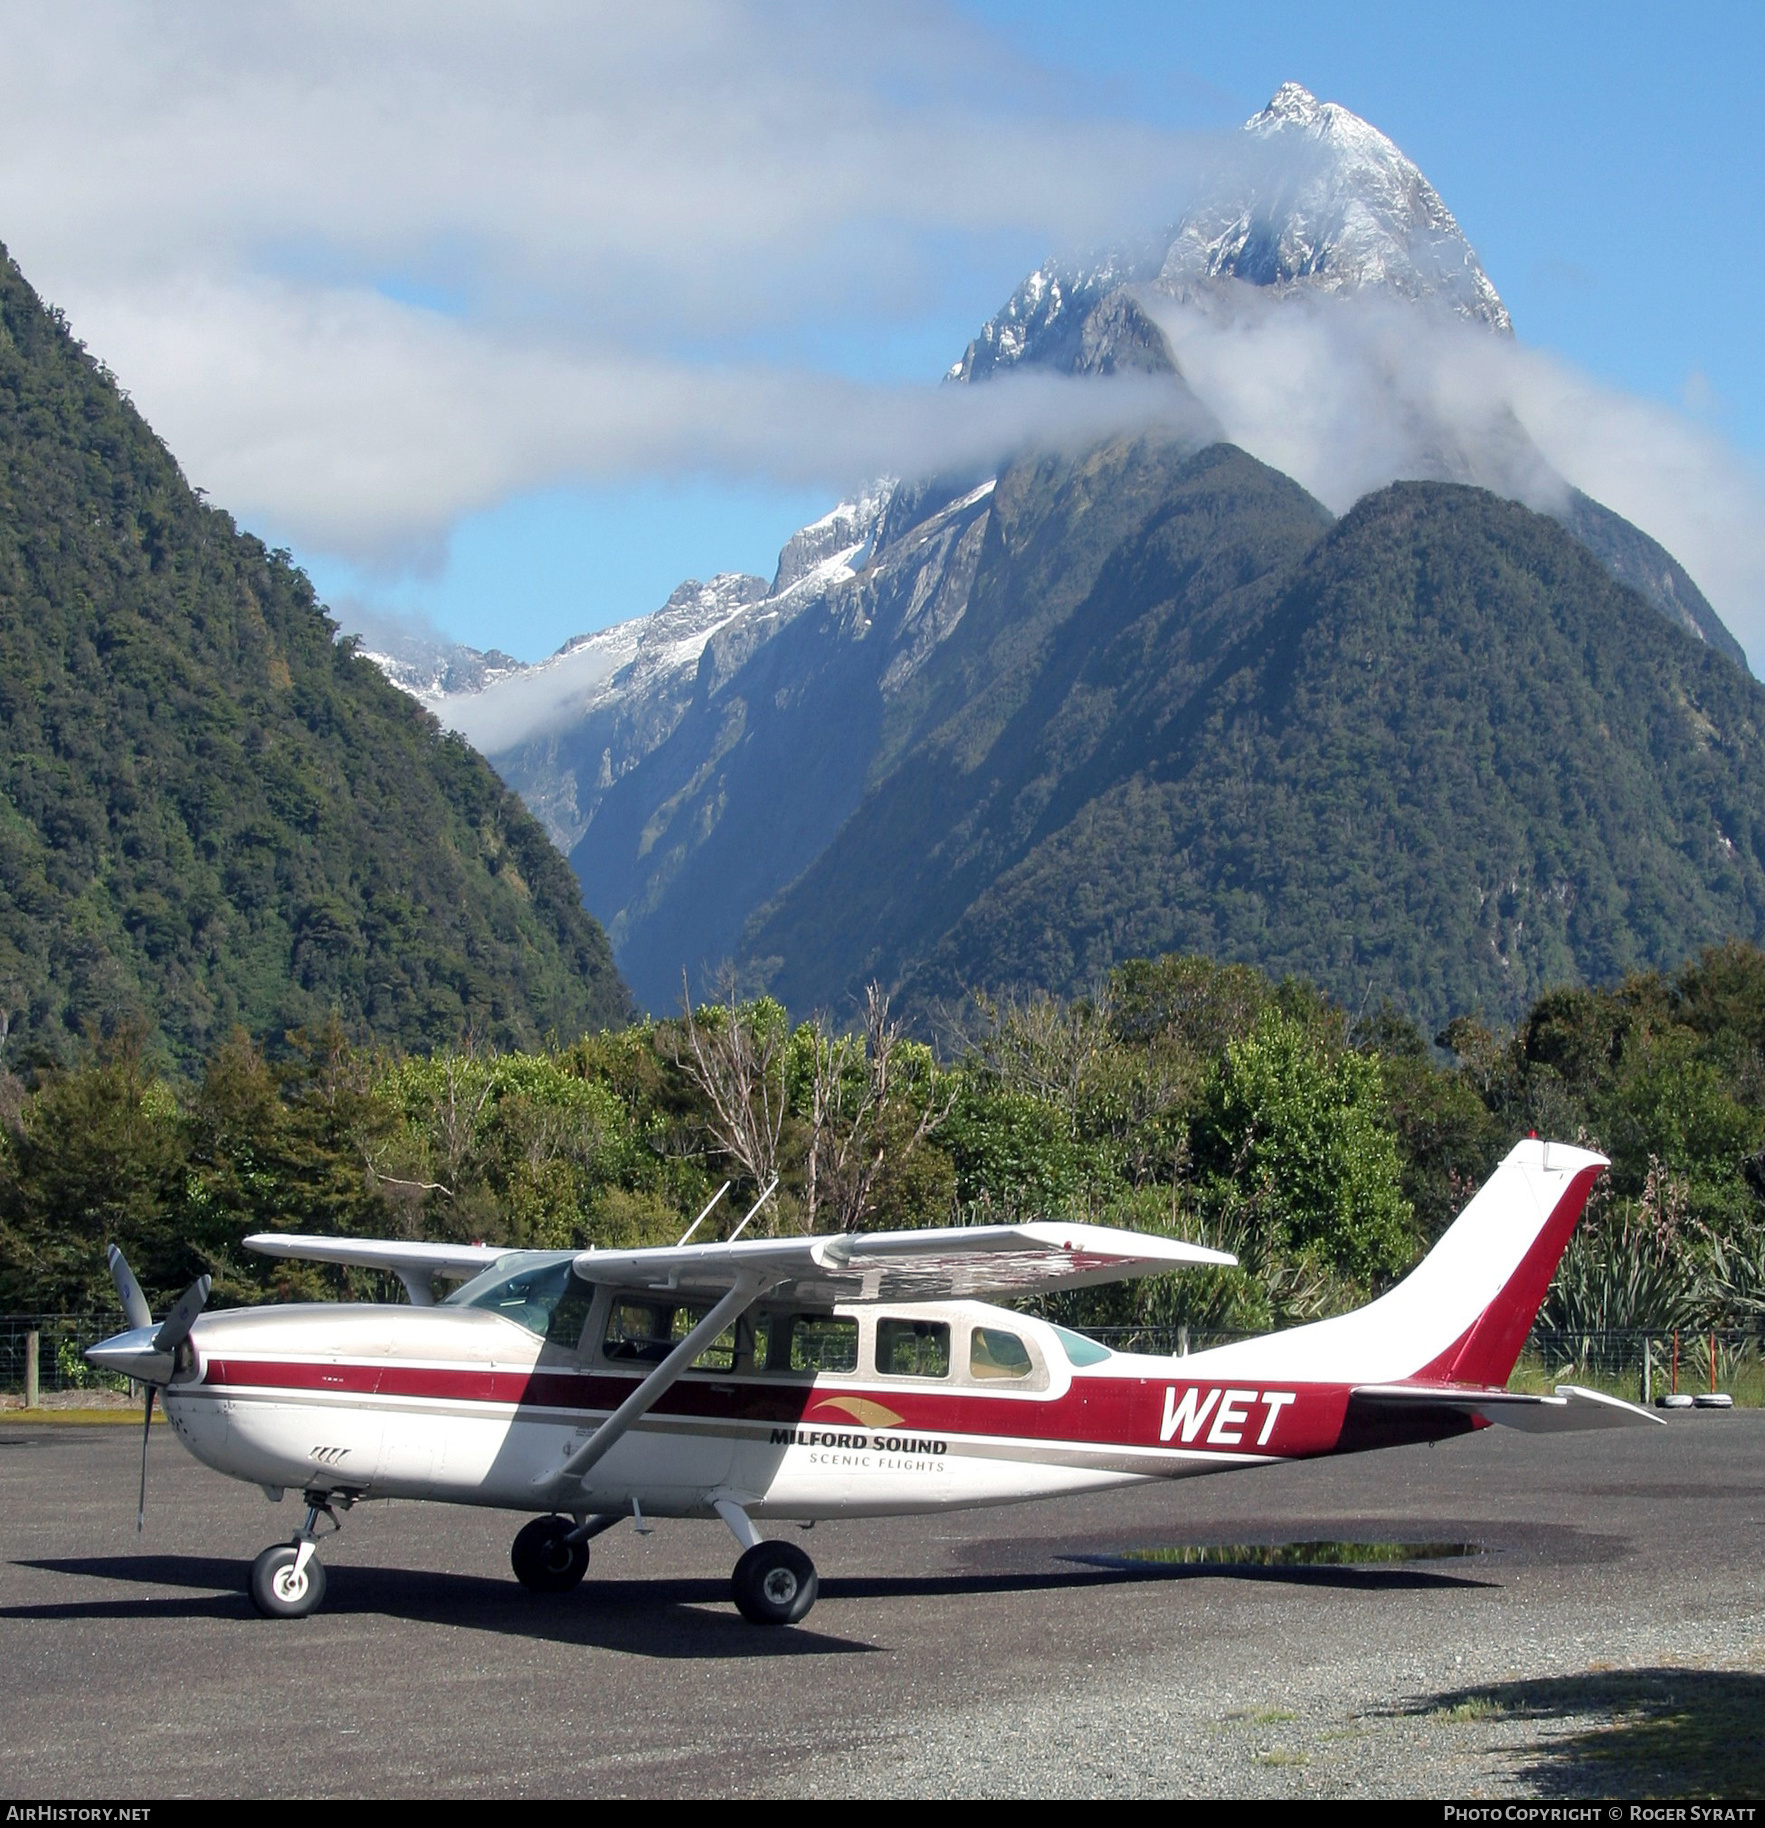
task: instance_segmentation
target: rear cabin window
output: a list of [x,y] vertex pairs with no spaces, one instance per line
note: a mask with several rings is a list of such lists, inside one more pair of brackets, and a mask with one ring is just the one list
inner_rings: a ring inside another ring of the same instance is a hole
[[852,1372],[857,1368],[859,1340],[858,1323],[854,1318],[817,1314],[761,1313],[755,1317],[754,1366],[773,1372],[818,1373]]
[[1026,1378],[1032,1374],[1033,1366],[1027,1347],[1019,1336],[1001,1329],[976,1327],[971,1335],[969,1368],[971,1376],[978,1380],[1005,1380]]
[[[610,1306],[603,1346],[604,1357],[615,1362],[660,1363],[710,1311],[709,1304],[657,1302],[640,1298],[616,1297]],[[694,1358],[693,1369],[726,1372],[733,1368],[735,1356],[735,1332],[733,1326],[722,1333]]]
[[1082,1368],[1103,1362],[1112,1356],[1110,1349],[1086,1337],[1056,1324],[1053,1329],[1066,1356],[1073,1366]]
[[876,1362],[879,1375],[946,1378],[951,1370],[949,1323],[884,1318],[878,1322],[876,1336]]

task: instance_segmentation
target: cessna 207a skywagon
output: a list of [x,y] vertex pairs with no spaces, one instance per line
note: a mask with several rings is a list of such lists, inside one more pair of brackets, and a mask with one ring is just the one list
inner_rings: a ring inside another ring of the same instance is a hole
[[[202,1314],[209,1279],[200,1278],[158,1328],[119,1251],[111,1265],[132,1329],[91,1348],[89,1359],[147,1384],[147,1420],[158,1390],[179,1437],[204,1464],[281,1497],[286,1487],[305,1494],[305,1522],[253,1563],[249,1592],[262,1613],[298,1617],[320,1605],[326,1580],[314,1550],[321,1526],[363,1498],[425,1499],[539,1513],[513,1539],[513,1571],[530,1590],[562,1594],[584,1577],[591,1538],[624,1519],[721,1517],[741,1547],[732,1582],[737,1608],[755,1623],[796,1623],[815,1602],[817,1571],[794,1542],[761,1539],[756,1521],[910,1514],[999,1504],[1454,1436],[1497,1423],[1539,1432],[1657,1422],[1636,1406],[1568,1385],[1545,1397],[1504,1388],[1604,1157],[1557,1143],[1520,1142],[1417,1269],[1371,1305],[1339,1317],[1179,1358],[1128,1355],[982,1298],[1012,1298],[1193,1266],[1231,1264],[1229,1255],[1165,1238],[1060,1222],[560,1253],[260,1233],[246,1244],[272,1255],[387,1269],[404,1281],[413,1305],[308,1304]],[[465,1280],[436,1304],[433,1280]]]

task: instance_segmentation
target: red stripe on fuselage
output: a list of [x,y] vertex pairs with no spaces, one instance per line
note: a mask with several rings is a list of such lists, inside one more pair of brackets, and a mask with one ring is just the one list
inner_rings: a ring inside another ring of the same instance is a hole
[[[897,1433],[1159,1448],[1236,1457],[1307,1457],[1459,1433],[1469,1424],[1459,1417],[1397,1417],[1370,1428],[1362,1417],[1347,1428],[1349,1385],[1291,1383],[1278,1390],[1171,1376],[1077,1377],[1060,1397],[1004,1397],[877,1384],[803,1385],[754,1380],[689,1377],[672,1386],[654,1406],[657,1416],[723,1422],[740,1421],[874,1437],[880,1443]],[[395,1401],[478,1402],[528,1409],[605,1414],[619,1405],[639,1380],[602,1374],[217,1357],[206,1364],[202,1384],[220,1390],[288,1391]],[[854,1421],[827,1400],[861,1395],[886,1406],[902,1419],[886,1429]],[[1167,1437],[1164,1426],[1192,1388],[1198,1394]]]

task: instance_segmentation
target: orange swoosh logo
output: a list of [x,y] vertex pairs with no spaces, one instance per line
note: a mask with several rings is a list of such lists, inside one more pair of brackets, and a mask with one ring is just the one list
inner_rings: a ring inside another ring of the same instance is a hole
[[884,1428],[899,1425],[903,1420],[902,1416],[880,1403],[859,1396],[832,1396],[815,1405],[816,1411],[831,1409],[842,1412],[855,1421],[869,1427]]

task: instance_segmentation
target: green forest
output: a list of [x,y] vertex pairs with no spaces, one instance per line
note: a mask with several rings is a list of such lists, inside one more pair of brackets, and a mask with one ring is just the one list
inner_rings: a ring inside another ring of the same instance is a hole
[[1430,1038],[1389,1006],[1348,1011],[1306,982],[1184,954],[1124,963],[1090,999],[972,1000],[945,1013],[937,1050],[908,1036],[875,989],[849,1023],[789,1020],[778,1002],[735,997],[529,1053],[468,1044],[421,1054],[354,1044],[336,1019],[263,1046],[236,1030],[191,1074],[152,1051],[143,1025],[121,1023],[74,1062],[0,1073],[0,1310],[107,1313],[113,1305],[104,1247],[120,1242],[157,1306],[208,1271],[217,1306],[345,1292],[401,1300],[396,1284],[245,1253],[243,1235],[273,1229],[562,1247],[673,1242],[723,1181],[734,1184],[702,1235],[722,1235],[775,1173],[781,1189],[756,1224],[778,1232],[906,1227],[1061,1215],[1180,1235],[1233,1250],[1241,1265],[1063,1296],[1057,1319],[1260,1330],[1354,1306],[1410,1267],[1514,1142],[1530,1132],[1600,1148],[1612,1157],[1540,1319],[1568,1330],[1751,1323],[1765,1302],[1765,952],[1730,941],[1668,974],[1634,974],[1615,988],[1550,991],[1509,1031],[1464,1015]]
[[625,1018],[632,1007],[605,938],[544,832],[480,757],[392,685],[337,632],[287,551],[270,550],[202,499],[108,373],[34,293],[0,248],[0,1029],[33,1055],[78,1059],[86,1032],[140,1026],[188,1072],[201,1068],[236,1025],[263,1035],[340,1019],[409,1048],[432,1048],[469,1029],[515,1047]]

